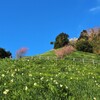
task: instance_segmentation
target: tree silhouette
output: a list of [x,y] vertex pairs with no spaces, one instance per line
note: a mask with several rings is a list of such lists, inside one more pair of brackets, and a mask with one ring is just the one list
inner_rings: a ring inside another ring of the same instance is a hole
[[10,51],[6,51],[4,48],[0,48],[0,58],[11,58],[12,56],[11,52]]
[[69,38],[68,40],[69,35],[63,32],[61,33],[56,37],[55,42],[51,42],[51,44],[54,44],[54,49],[57,49],[63,47],[69,43]]

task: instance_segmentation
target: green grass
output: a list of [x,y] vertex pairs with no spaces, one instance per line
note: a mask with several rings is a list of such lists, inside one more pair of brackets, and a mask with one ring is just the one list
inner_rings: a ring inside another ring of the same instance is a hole
[[[44,54],[33,57],[26,57],[18,60],[2,59],[0,61],[0,100],[100,100],[100,56],[95,54],[79,52],[75,52],[70,55],[67,56],[63,59],[59,59],[59,60],[52,58],[55,57],[53,50],[52,51],[44,53]],[[79,61],[74,61],[70,59],[72,58],[76,58],[90,60],[88,59],[93,59],[98,61],[98,63],[94,64],[89,62],[83,63]],[[49,56],[51,57],[48,59],[45,58]]]

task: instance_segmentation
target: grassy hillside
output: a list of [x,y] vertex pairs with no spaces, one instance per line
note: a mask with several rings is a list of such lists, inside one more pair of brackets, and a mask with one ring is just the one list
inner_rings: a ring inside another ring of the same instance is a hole
[[75,52],[70,55],[67,56],[63,59],[56,59],[56,56],[55,56],[53,51],[49,51],[51,52],[47,52],[44,54],[33,57],[26,57],[18,60],[14,60],[6,59],[0,60],[0,100],[100,100],[100,56],[95,54],[79,52]]

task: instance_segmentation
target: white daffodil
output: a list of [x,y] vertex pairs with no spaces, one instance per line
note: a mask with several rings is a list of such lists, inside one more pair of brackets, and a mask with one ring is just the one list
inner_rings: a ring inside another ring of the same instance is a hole
[[13,83],[13,79],[12,78],[10,82]]
[[4,92],[3,90],[3,94],[5,94],[5,95],[10,91],[7,89],[6,88]]
[[25,88],[26,92],[28,89],[28,87],[26,85]]
[[60,83],[60,87],[63,87],[62,83],[61,85]]
[[29,74],[30,77],[32,77],[32,74]]
[[5,75],[3,74],[0,76],[5,77]]
[[38,85],[36,84],[38,83],[34,83],[34,86]]

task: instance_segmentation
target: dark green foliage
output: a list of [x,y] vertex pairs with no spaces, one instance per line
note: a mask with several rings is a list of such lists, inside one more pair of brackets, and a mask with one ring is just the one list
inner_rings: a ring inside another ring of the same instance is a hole
[[78,39],[78,40],[85,39],[83,40],[88,40],[88,32],[85,30],[84,29],[81,33],[79,38]]
[[69,38],[68,34],[62,32],[62,33],[59,34],[56,38],[54,45],[54,49],[57,49],[63,47],[69,43],[69,41],[68,36]]
[[50,42],[50,44],[54,44],[54,42]]
[[10,58],[12,54],[11,53],[10,51],[6,51],[4,48],[0,48],[0,58],[7,58],[5,57]]
[[90,31],[84,30],[82,31],[80,35],[76,44],[76,46],[77,50],[81,51],[94,53],[99,54],[100,54],[100,28],[93,28],[89,30]]
[[80,51],[93,53],[93,46],[91,42],[89,42],[89,36],[87,30],[83,30],[80,35],[80,36],[77,41],[76,45],[76,49]]
[[88,42],[90,41],[84,40],[80,39],[82,40],[78,40],[78,42],[76,44],[76,49],[80,51],[93,53],[93,46]]

